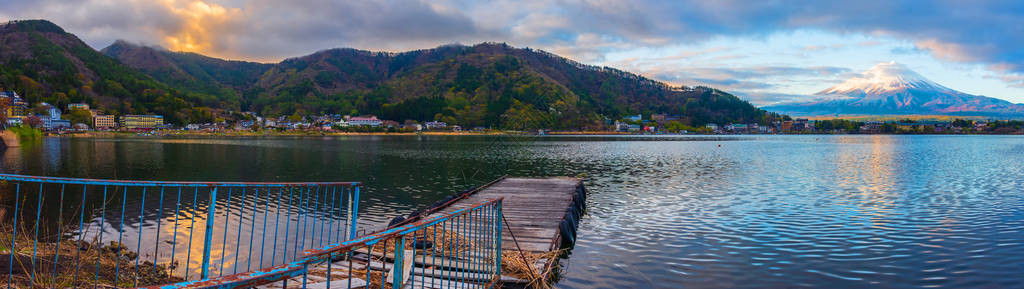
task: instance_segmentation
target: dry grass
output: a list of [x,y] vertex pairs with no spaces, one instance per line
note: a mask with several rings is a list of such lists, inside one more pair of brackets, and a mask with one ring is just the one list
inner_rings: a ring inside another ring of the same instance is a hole
[[[465,236],[453,230],[438,225],[427,227],[410,235],[403,236],[407,239],[404,246],[404,250],[413,250],[416,244],[430,243],[424,250],[423,244],[414,250],[418,251],[437,249],[431,253],[439,257],[451,257],[464,254],[478,248],[478,245]],[[400,238],[392,238],[370,246],[369,251],[371,261],[379,262],[383,264],[393,259],[396,246],[400,242]],[[390,284],[391,278],[382,270],[369,269],[370,288],[379,287],[383,284]],[[350,271],[354,277],[366,278],[368,269],[354,269]],[[368,253],[367,247],[354,250],[358,253]]]
[[503,250],[501,264],[502,274],[530,281],[526,286],[528,288],[552,288],[547,278],[555,266],[538,266],[539,260],[546,260],[545,263],[556,264],[554,260],[564,253],[564,250],[558,250],[540,253],[522,252],[511,250]]
[[[54,288],[91,287],[95,285],[101,287],[127,287],[163,284],[183,281],[181,279],[169,275],[166,268],[148,261],[140,262],[137,269],[135,259],[139,256],[115,241],[106,246],[101,246],[96,239],[91,242],[72,240],[61,241],[59,250],[56,242],[36,242],[31,239],[20,237],[29,235],[19,233],[14,245],[15,251],[10,250],[11,233],[0,233],[0,238],[5,245],[0,248],[0,272],[12,272],[12,288]],[[33,249],[35,249],[35,263],[33,264]],[[13,259],[13,264],[8,263]],[[117,280],[115,285],[115,275]]]

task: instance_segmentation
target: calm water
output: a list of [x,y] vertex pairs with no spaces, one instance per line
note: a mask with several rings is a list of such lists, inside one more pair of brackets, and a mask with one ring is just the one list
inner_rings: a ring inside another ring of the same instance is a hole
[[576,247],[565,261],[559,288],[628,288],[632,287],[743,288],[778,287],[995,288],[1024,287],[1024,136],[784,136],[700,138],[688,137],[381,137],[209,139],[48,139],[38,144],[2,151],[2,172],[40,175],[128,179],[244,181],[365,181],[361,213],[367,225],[382,222],[397,214],[425,206],[449,194],[506,174],[518,176],[583,176],[590,191],[587,215],[583,218]]

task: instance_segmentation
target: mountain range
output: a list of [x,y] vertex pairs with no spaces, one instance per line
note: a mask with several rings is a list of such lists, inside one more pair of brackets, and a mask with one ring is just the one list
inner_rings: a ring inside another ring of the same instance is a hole
[[592,127],[625,115],[663,113],[680,115],[683,124],[700,125],[707,123],[752,122],[767,123],[781,116],[757,108],[731,94],[709,87],[675,87],[618,69],[582,64],[544,51],[495,43],[485,43],[471,46],[453,45],[399,53],[377,52],[344,48],[325,50],[275,63],[261,63],[227,60],[186,52],[174,52],[158,47],[118,41],[98,52],[53,23],[43,20],[11,21],[0,28],[0,89],[14,89],[33,103],[44,101],[62,106],[72,102],[85,102],[110,113],[158,113],[174,124],[205,122],[240,117],[239,111],[253,111],[265,116],[309,115],[329,113],[346,114],[373,114],[392,120],[442,120],[467,126],[576,129]]
[[933,115],[978,116],[1005,118],[1017,118],[1024,117],[1024,105],[1016,104],[1000,99],[964,93],[944,86],[930,80],[901,64],[895,62],[879,63],[858,76],[846,80],[838,85],[824,90],[815,94],[816,98],[812,100],[792,102],[766,106],[762,109],[798,116],[861,115]]

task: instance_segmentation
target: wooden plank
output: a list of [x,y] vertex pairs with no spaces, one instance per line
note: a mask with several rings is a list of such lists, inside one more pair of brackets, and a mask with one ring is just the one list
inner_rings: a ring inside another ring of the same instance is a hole
[[[506,178],[481,189],[473,194],[435,212],[435,214],[447,213],[498,198],[502,198],[502,212],[505,219],[501,233],[502,250],[522,250],[528,252],[549,252],[552,248],[552,244],[561,239],[560,233],[563,220],[574,204],[579,195],[580,180],[575,178],[559,177],[557,178]],[[463,267],[467,261],[472,262],[480,260],[473,258],[469,260],[459,260],[450,265],[446,264],[423,270],[422,266],[434,266],[430,260],[421,264],[420,259],[414,259],[417,267],[412,270],[415,278],[427,278],[444,277],[452,274],[451,267]],[[479,231],[482,220],[469,219],[473,222],[460,224],[454,227],[462,232],[467,238],[481,237],[488,231]],[[546,266],[554,260],[544,260],[540,266]]]
[[330,287],[327,286],[327,282],[310,283],[306,285],[306,288],[311,289],[320,289],[349,288],[362,288],[367,286],[367,282],[360,278],[351,278],[351,287],[350,286],[350,279],[336,279],[331,281]]

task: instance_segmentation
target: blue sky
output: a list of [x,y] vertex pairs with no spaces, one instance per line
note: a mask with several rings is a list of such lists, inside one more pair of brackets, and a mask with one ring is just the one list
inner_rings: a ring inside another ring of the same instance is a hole
[[336,47],[394,51],[428,48],[451,43],[473,44],[486,41],[505,42],[518,47],[540,48],[586,63],[616,67],[670,83],[684,85],[708,85],[724,89],[760,105],[808,97],[880,62],[896,61],[941,84],[957,90],[1024,103],[1024,9],[1024,1],[954,0],[926,1],[751,1],[557,0],[497,0],[493,1],[441,0],[338,1],[334,0],[282,1],[272,0],[7,0],[0,3],[0,19],[50,19],[98,49],[120,39],[233,59],[274,61]]

